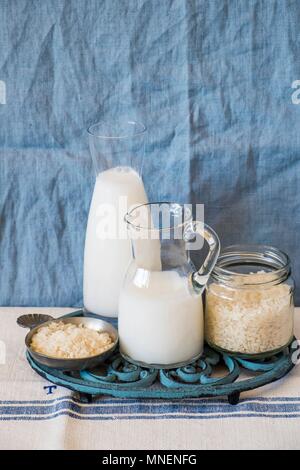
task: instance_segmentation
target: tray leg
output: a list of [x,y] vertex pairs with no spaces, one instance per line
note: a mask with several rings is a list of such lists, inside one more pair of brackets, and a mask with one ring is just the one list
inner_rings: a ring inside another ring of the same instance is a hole
[[80,392],[78,394],[79,401],[82,403],[87,404],[92,403],[93,399],[93,396],[89,394]]
[[240,392],[234,392],[228,395],[228,400],[229,404],[233,405],[237,405],[239,403],[240,397]]

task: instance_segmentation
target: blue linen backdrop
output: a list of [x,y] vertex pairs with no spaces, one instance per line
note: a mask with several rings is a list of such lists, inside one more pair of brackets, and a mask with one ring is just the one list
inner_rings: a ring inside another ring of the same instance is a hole
[[292,83],[300,78],[300,1],[293,0],[0,0],[0,280],[0,305],[59,306],[82,305],[82,267],[85,229],[94,179],[85,128],[101,118],[119,116],[136,116],[148,126],[144,167],[144,180],[150,199],[166,199],[205,204],[205,219],[219,234],[223,245],[246,242],[274,244],[291,255],[295,279],[300,283],[300,212],[300,106],[292,97]]

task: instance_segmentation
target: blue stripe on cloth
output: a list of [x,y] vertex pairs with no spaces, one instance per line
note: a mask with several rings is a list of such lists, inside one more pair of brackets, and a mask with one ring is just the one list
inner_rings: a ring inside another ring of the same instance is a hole
[[261,401],[254,398],[251,400],[245,400],[235,407],[225,402],[204,401],[177,402],[173,403],[154,401],[142,402],[129,402],[109,403],[81,404],[70,399],[61,399],[56,402],[52,400],[52,404],[47,402],[42,403],[38,405],[34,404],[2,404],[0,407],[0,420],[14,419],[16,420],[20,419],[24,420],[29,419],[51,419],[65,414],[80,419],[138,419],[142,418],[149,419],[174,419],[174,416],[186,419],[210,419],[218,417],[249,417],[253,416],[260,417],[272,417],[274,418],[289,417],[293,418],[300,417],[300,400],[292,400],[272,399],[268,401]]
[[111,405],[90,405],[82,406],[70,401],[64,401],[54,405],[46,406],[6,406],[0,407],[0,415],[11,414],[40,414],[44,415],[65,409],[74,411],[85,415],[92,414],[134,414],[138,413],[157,414],[164,414],[170,412],[178,412],[186,414],[193,414],[201,412],[209,413],[224,412],[236,413],[241,411],[266,412],[300,412],[300,404],[282,404],[284,403],[275,404],[242,403],[235,407],[229,404],[215,404],[187,405],[151,404],[132,404],[128,406],[118,405],[119,406]]

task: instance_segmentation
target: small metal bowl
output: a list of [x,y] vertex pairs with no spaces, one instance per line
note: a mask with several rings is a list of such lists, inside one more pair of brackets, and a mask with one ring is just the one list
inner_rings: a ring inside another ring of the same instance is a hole
[[[46,315],[33,314],[35,315],[24,315],[18,318],[17,322],[19,326],[30,328],[30,330],[25,338],[25,344],[30,355],[37,363],[60,370],[69,371],[92,369],[105,361],[113,353],[117,346],[118,342],[118,332],[110,323],[102,320],[90,317],[75,317],[54,319],[50,316]],[[82,324],[88,328],[98,331],[103,331],[108,332],[113,340],[113,343],[110,349],[98,355],[84,358],[72,359],[64,359],[47,356],[33,350],[30,346],[32,338],[38,331],[42,327],[46,326],[53,322],[58,322],[71,323],[77,325]]]

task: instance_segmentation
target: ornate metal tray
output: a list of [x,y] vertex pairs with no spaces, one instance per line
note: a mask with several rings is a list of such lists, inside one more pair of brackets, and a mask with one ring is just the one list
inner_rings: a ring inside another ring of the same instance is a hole
[[[279,354],[267,360],[258,362],[245,360],[218,353],[206,346],[203,356],[200,359],[189,365],[181,368],[169,370],[145,369],[126,362],[117,352],[104,363],[100,368],[78,372],[66,372],[40,365],[27,352],[27,359],[30,365],[37,373],[56,385],[63,386],[79,393],[80,399],[84,402],[89,402],[95,397],[106,395],[117,397],[136,398],[156,398],[170,399],[204,397],[227,396],[230,404],[238,404],[241,392],[255,389],[276,381],[285,376],[295,365],[295,359],[299,354],[299,347],[297,341],[293,341],[287,349]],[[83,311],[78,311],[68,316],[83,316]]]

